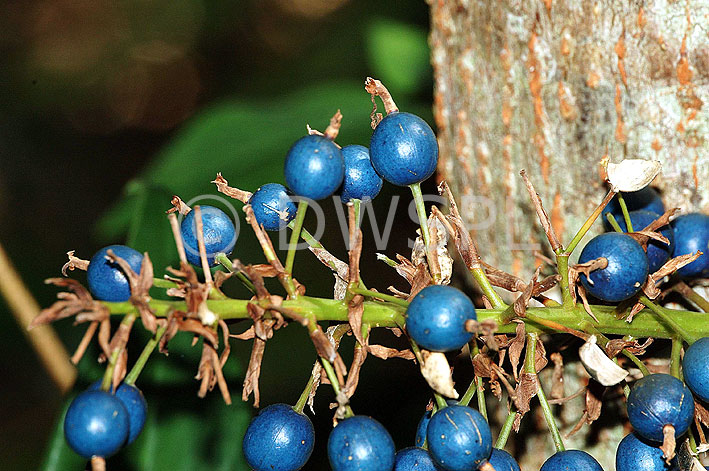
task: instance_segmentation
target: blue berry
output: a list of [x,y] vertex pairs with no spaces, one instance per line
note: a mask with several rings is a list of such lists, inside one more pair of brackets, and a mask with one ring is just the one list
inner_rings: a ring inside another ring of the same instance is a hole
[[616,456],[616,470],[651,471],[670,471],[676,469],[677,463],[676,458],[671,461],[672,465],[667,465],[660,449],[657,444],[648,443],[635,433],[630,433],[621,441],[617,449]]
[[[427,428],[432,416],[432,411],[429,410],[422,416],[417,426],[417,429],[415,441],[415,447],[422,447],[426,439]],[[450,399],[445,400],[449,406],[458,405],[457,401]]]
[[590,455],[584,451],[576,450],[558,451],[543,463],[540,471],[603,471],[601,465]]
[[697,260],[679,269],[678,272],[681,276],[688,278],[709,278],[709,216],[698,213],[692,213],[676,218],[672,223],[675,236],[675,241],[673,255],[675,257],[686,254],[695,253],[699,250],[704,253]]
[[[665,207],[659,194],[653,187],[647,187],[635,192],[623,192],[623,197],[629,212],[640,210],[646,210],[661,215],[665,212]],[[619,222],[624,219],[620,205],[616,195],[611,201],[602,211],[602,218],[607,228],[610,228],[606,216],[607,213],[612,213],[616,221]]]
[[495,470],[496,471],[521,471],[519,465],[515,459],[506,451],[501,449],[493,448],[491,457],[488,460]]
[[606,258],[609,266],[591,272],[588,278],[583,274],[579,277],[586,291],[602,301],[618,302],[628,299],[639,292],[649,273],[649,264],[647,256],[642,247],[631,237],[625,234],[617,233],[606,233],[597,236],[590,240],[583,250],[579,258],[579,263],[584,263],[602,257]]
[[108,457],[116,453],[126,442],[129,431],[129,418],[126,410],[122,403],[116,396],[104,391],[84,391],[73,400],[67,411],[64,422],[64,432],[67,443],[78,454],[87,459],[94,456],[103,457]]
[[279,231],[285,228],[288,224],[296,216],[297,208],[290,195],[288,190],[282,185],[275,183],[269,183],[262,186],[254,192],[248,203],[252,206],[256,221],[269,231]]
[[370,158],[369,150],[365,147],[360,145],[350,145],[341,149],[345,164],[345,174],[340,196],[343,203],[346,203],[353,199],[365,200],[372,200],[377,196],[381,189],[383,184],[382,178],[377,174],[372,165]]
[[393,441],[386,429],[375,419],[365,416],[355,416],[341,421],[331,432],[328,441],[328,456],[333,471],[391,471],[394,465],[395,457],[395,449]]
[[434,414],[428,425],[427,440],[429,451],[436,464],[447,471],[467,471],[478,468],[481,463],[490,458],[492,451],[492,437],[488,423],[478,411],[466,406],[457,405],[447,407]]
[[646,376],[636,382],[627,400],[627,408],[629,420],[636,432],[645,439],[657,442],[663,442],[663,428],[667,425],[673,426],[675,430],[675,436],[678,437],[685,433],[691,424],[694,416],[694,402],[690,389],[678,379],[667,374],[658,373]]
[[[116,390],[115,395],[121,402],[127,411],[129,420],[129,433],[126,445],[132,443],[138,436],[144,427],[147,416],[147,403],[141,391],[136,386],[123,383],[119,385],[118,389]],[[102,381],[98,380],[90,385],[87,390],[92,391],[100,391]],[[111,388],[111,393],[113,393],[113,388]]]
[[96,299],[113,302],[120,302],[130,300],[131,293],[128,279],[117,263],[107,261],[106,254],[108,250],[112,250],[115,255],[124,259],[136,273],[139,273],[141,268],[143,255],[137,251],[129,247],[122,245],[111,245],[99,250],[91,259],[87,271],[87,278],[89,290]]
[[461,291],[453,287],[442,285],[431,285],[420,291],[411,302],[406,312],[407,319],[406,328],[409,335],[423,348],[434,351],[450,351],[459,349],[472,338],[472,334],[465,329],[465,324],[468,319],[477,320],[476,312],[472,301]]
[[413,114],[402,112],[394,112],[386,116],[377,126],[371,138],[370,147],[370,153],[373,167],[383,178],[394,185],[405,186],[420,182],[431,176],[435,171],[438,159],[438,146],[436,137],[429,125],[421,118]]
[[[230,254],[236,243],[236,230],[233,222],[221,209],[210,206],[201,206],[201,212],[204,241],[208,264],[213,266],[215,256],[220,253]],[[181,233],[188,261],[195,266],[201,266],[198,243],[194,209],[186,215],[181,224]]]
[[[669,240],[669,245],[654,239],[650,239],[647,248],[647,255],[649,263],[649,271],[652,273],[658,270],[663,264],[669,260],[674,244],[674,231],[669,225],[665,225],[655,231],[658,232]],[[629,212],[629,214],[632,226],[634,231],[640,231],[661,216],[659,214],[643,210]],[[625,220],[622,219],[617,222],[623,231],[627,231]]]
[[418,447],[408,447],[397,452],[395,456],[394,471],[438,471],[439,469],[434,463],[428,451]]
[[683,360],[683,370],[684,380],[691,391],[704,402],[709,402],[709,337],[705,337],[698,340],[690,346],[686,351]]
[[243,441],[243,451],[248,464],[256,471],[296,471],[301,469],[307,462],[313,450],[315,437],[313,424],[308,417],[295,411],[291,406],[284,404],[274,404],[263,409],[250,423],[246,431]]
[[341,150],[330,140],[320,135],[308,135],[296,141],[287,154],[285,164],[285,178],[289,188],[297,195],[306,197],[316,201],[332,195],[340,186],[344,180],[345,166],[344,160]]

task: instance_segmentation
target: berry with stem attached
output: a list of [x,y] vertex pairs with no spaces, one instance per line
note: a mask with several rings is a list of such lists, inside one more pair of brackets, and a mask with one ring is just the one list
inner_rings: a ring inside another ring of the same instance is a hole
[[[424,413],[419,422],[417,426],[417,430],[415,440],[415,447],[422,447],[426,439],[426,435],[428,426],[433,414],[433,410],[429,410]],[[450,399],[447,399],[446,402],[448,406],[458,405],[458,401]]]
[[580,278],[585,290],[600,300],[612,302],[619,302],[630,298],[639,292],[649,273],[649,264],[647,256],[642,247],[630,236],[620,233],[606,233],[597,236],[590,240],[583,250],[579,258],[579,263],[585,263],[595,259],[603,257],[607,260],[608,264],[606,268],[593,270],[588,277],[583,273]]
[[115,255],[125,260],[136,273],[140,272],[143,256],[140,252],[123,245],[110,245],[96,252],[91,259],[87,271],[87,279],[89,290],[95,298],[103,301],[116,302],[128,301],[131,295],[129,280],[126,275],[117,263],[109,261],[106,257],[107,251],[111,250]]
[[109,457],[116,453],[127,441],[129,430],[129,419],[127,411],[120,400],[114,395],[104,391],[90,391],[81,392],[71,403],[66,413],[64,421],[64,432],[67,443],[76,453],[85,458],[98,457]]
[[434,414],[428,425],[427,434],[428,449],[436,464],[447,471],[468,471],[476,468],[490,457],[492,450],[492,437],[488,423],[478,411],[469,407],[457,405],[447,407]]
[[400,186],[405,186],[421,182],[431,176],[435,171],[438,159],[438,146],[435,134],[428,124],[421,118],[410,113],[400,112],[391,112],[377,126],[373,133],[370,143],[370,152],[372,164],[377,173],[390,183]]
[[[629,212],[640,210],[649,211],[661,215],[665,212],[665,207],[659,194],[653,187],[647,187],[634,192],[623,192],[622,195]],[[608,227],[606,214],[610,212],[618,223],[624,219],[620,203],[617,195],[611,201],[602,211],[602,219]],[[631,222],[635,231],[642,229],[642,227],[637,227]]]
[[[147,416],[147,403],[143,394],[136,386],[123,383],[118,386],[114,394],[112,387],[110,392],[116,396],[121,402],[125,408],[128,414],[129,424],[129,431],[126,445],[132,443],[139,435],[144,427]],[[96,391],[100,390],[102,381],[100,380],[91,384],[87,390],[92,391]]]
[[616,454],[616,470],[653,471],[670,471],[676,469],[678,459],[674,458],[669,466],[663,456],[663,452],[656,444],[650,443],[638,436],[634,431],[622,439],[618,446]]
[[257,189],[250,198],[249,203],[252,207],[256,221],[269,231],[279,231],[287,227],[289,222],[295,218],[297,209],[295,204],[291,198],[290,192],[282,185],[277,183],[268,183]]
[[364,200],[362,201],[372,200],[377,196],[382,187],[383,183],[382,179],[373,168],[369,151],[366,147],[359,145],[350,145],[342,148],[342,154],[344,158],[345,166],[345,174],[343,183],[340,192],[340,196],[343,203],[347,203],[353,199]]
[[683,435],[688,429],[692,422],[694,414],[694,401],[690,390],[681,380],[667,374],[655,373],[644,377],[636,382],[630,393],[627,402],[627,408],[629,420],[636,432],[645,439],[657,442],[663,442],[667,426],[673,427],[675,438]]
[[342,421],[334,428],[330,434],[327,447],[330,464],[334,471],[391,471],[394,465],[395,457],[395,449],[393,440],[383,425],[371,417],[365,416],[353,416]]
[[471,300],[461,291],[453,287],[442,285],[431,285],[420,291],[411,302],[406,312],[406,329],[411,338],[421,347],[429,350],[442,352],[460,349],[464,345],[472,339],[472,333],[466,330],[466,321],[471,320],[477,320],[475,308]]
[[248,463],[254,471],[296,471],[301,469],[307,462],[313,450],[314,444],[314,428],[309,418],[303,414],[297,412],[290,406],[286,404],[273,404],[263,409],[250,423],[246,431],[243,441],[243,452]]
[[[674,245],[674,230],[668,225],[666,225],[654,230],[669,240],[669,245],[663,242],[655,239],[649,239],[647,247],[647,255],[649,263],[649,271],[652,273],[656,271],[670,258]],[[659,214],[644,210],[628,212],[634,232],[642,230],[655,220],[661,216]],[[623,231],[627,233],[627,228],[624,219],[619,219],[618,224]]]
[[675,236],[675,241],[673,255],[675,257],[692,253],[699,251],[703,253],[698,259],[678,270],[679,275],[688,278],[705,278],[709,277],[709,216],[698,213],[691,213],[677,218],[672,222]]
[[393,471],[438,471],[439,469],[435,464],[427,450],[419,447],[408,447],[397,452],[395,456],[395,462]]
[[345,164],[341,150],[327,137],[316,135],[307,135],[295,142],[287,154],[285,162],[285,177],[288,187],[297,195],[316,200],[324,199],[331,195],[339,188],[343,181],[345,172]]
[[515,459],[506,451],[498,448],[493,448],[491,457],[488,460],[495,470],[496,471],[521,471],[519,465]]
[[548,459],[543,464],[540,471],[604,471],[596,459],[586,452],[579,450],[566,450],[557,452]]
[[[234,224],[227,214],[220,209],[212,206],[201,206],[201,213],[203,232],[207,261],[210,266],[215,265],[215,256],[219,253],[230,254],[235,246],[236,238],[236,232]],[[201,266],[198,242],[197,226],[195,216],[195,211],[190,211],[182,221],[180,228],[188,262],[196,266]]]
[[709,402],[709,337],[705,337],[698,340],[688,347],[682,361],[684,380],[691,391],[704,402]]

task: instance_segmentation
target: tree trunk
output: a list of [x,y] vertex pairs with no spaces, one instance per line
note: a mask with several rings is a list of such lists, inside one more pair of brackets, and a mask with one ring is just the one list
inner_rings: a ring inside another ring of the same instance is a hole
[[709,195],[706,133],[709,129],[709,114],[704,104],[709,98],[709,3],[669,1],[541,1],[505,0],[496,2],[431,0],[432,22],[431,46],[435,78],[435,117],[439,132],[441,173],[457,195],[485,260],[528,278],[538,262],[532,254],[533,248],[549,249],[518,172],[525,168],[539,193],[558,233],[567,243],[607,190],[599,174],[599,161],[606,155],[616,162],[626,157],[661,160],[664,172],[653,184],[662,191],[667,208],[677,206],[685,210],[709,210]]
[[[608,190],[600,176],[600,161],[605,155],[615,162],[627,157],[660,160],[664,169],[653,185],[661,191],[667,208],[678,206],[685,210],[709,211],[709,167],[705,135],[709,129],[709,113],[704,105],[709,98],[709,3],[669,1],[502,0],[497,2],[458,0],[430,0],[432,29],[430,40],[435,77],[435,115],[440,147],[440,173],[451,184],[485,261],[528,279],[538,262],[532,251],[550,252],[518,171],[525,168],[563,241],[567,243]],[[597,429],[591,437],[587,425],[566,447],[584,449],[595,455],[606,469],[614,469],[615,446],[626,432],[619,425]],[[545,458],[552,454],[551,440],[544,432],[545,424],[526,418],[538,432],[524,436],[522,469],[538,469]],[[563,432],[568,432],[584,411],[583,396],[562,406]],[[585,373],[577,373],[578,363],[566,367],[567,395],[583,385]],[[617,425],[621,412],[611,404],[604,404],[604,417],[611,413]]]

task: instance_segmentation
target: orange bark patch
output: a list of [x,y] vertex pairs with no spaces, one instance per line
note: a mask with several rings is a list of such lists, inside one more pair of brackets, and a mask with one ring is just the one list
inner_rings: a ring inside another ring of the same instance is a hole
[[586,84],[589,88],[596,89],[600,81],[600,77],[599,74],[594,71],[590,71],[587,79]]
[[659,138],[656,137],[653,141],[651,145],[651,148],[657,152],[659,152],[663,147],[662,143],[660,142]]
[[560,51],[563,56],[568,56],[570,53],[570,49],[568,41],[565,35],[562,39],[560,47]]
[[622,93],[621,89],[620,84],[616,84],[615,105],[617,117],[617,124],[615,133],[615,137],[617,141],[624,144],[627,139],[625,132],[623,118],[622,97]]
[[615,52],[617,56],[617,63],[622,82],[627,87],[627,78],[626,71],[624,65],[624,58],[626,51],[624,40],[625,31],[623,31],[617,42],[615,46]]
[[[539,129],[545,124],[543,120],[544,114],[544,106],[541,94],[542,85],[541,81],[540,64],[536,57],[535,50],[537,35],[533,31],[528,44],[529,55],[527,63],[527,68],[529,76],[529,85],[534,107],[535,123]],[[537,148],[540,159],[540,166],[543,179],[546,184],[549,180],[549,159],[545,152],[545,138],[541,129],[534,135],[534,143]]]
[[695,154],[695,156],[692,168],[695,190],[698,189],[699,183],[697,167],[698,159],[699,158],[698,154]]
[[576,117],[576,108],[568,101],[567,90],[562,81],[559,81],[558,86],[558,95],[560,106],[560,112],[563,118],[568,121],[573,121]]
[[511,120],[512,114],[512,109],[508,101],[506,99],[503,103],[502,108],[502,120],[505,127],[509,128]]
[[554,197],[552,210],[551,217],[551,223],[554,230],[560,237],[563,236],[565,227],[565,219],[564,221],[561,193],[557,190]]
[[640,7],[637,18],[637,26],[641,29],[643,29],[647,22],[647,19],[645,18],[644,9]]

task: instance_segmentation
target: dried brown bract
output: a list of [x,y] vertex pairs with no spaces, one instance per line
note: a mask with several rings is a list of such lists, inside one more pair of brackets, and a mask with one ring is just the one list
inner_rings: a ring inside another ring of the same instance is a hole
[[226,195],[230,197],[238,200],[246,204],[248,203],[253,193],[228,186],[228,182],[222,175],[220,171],[211,183],[215,184],[219,192]]

